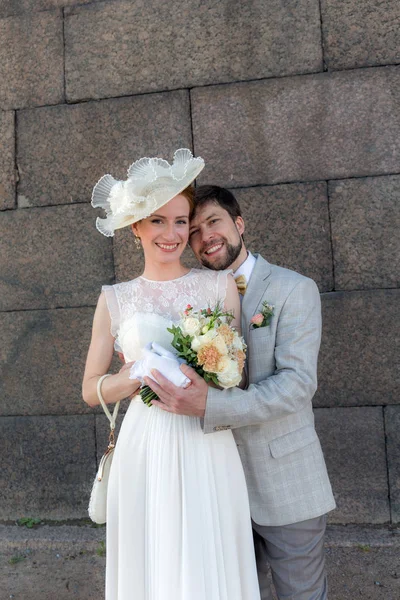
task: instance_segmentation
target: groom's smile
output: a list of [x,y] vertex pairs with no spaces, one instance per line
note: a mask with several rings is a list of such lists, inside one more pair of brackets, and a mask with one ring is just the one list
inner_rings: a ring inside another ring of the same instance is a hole
[[209,255],[213,255],[220,250],[223,246],[223,242],[219,242],[219,243],[214,244],[209,248],[208,248],[204,250],[203,248],[203,252],[209,256]]

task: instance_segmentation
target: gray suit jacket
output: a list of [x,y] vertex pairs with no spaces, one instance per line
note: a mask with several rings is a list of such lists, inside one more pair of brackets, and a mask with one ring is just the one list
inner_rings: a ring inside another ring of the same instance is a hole
[[[248,387],[245,391],[238,388],[226,390],[209,389],[203,427],[205,434],[232,427],[244,468],[249,494],[252,517],[259,525],[283,525],[298,522],[319,516],[335,508],[335,504],[319,440],[314,427],[312,399],[317,387],[317,362],[321,333],[320,297],[317,286],[312,280],[292,271],[268,263],[259,254],[242,303],[242,333],[248,346]],[[264,300],[275,307],[270,326],[254,329],[250,325],[250,318],[259,311]]]

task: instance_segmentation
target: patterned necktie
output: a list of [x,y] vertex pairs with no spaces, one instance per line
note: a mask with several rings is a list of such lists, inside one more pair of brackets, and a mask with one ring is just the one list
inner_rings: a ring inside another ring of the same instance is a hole
[[244,295],[246,291],[247,285],[246,278],[244,275],[240,275],[234,279],[236,280],[235,281],[237,286],[238,292],[242,295]]

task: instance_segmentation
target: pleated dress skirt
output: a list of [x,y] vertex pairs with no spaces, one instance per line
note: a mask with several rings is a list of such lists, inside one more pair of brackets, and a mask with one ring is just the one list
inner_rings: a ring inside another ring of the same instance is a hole
[[205,435],[202,430],[199,418],[175,415],[154,407],[147,407],[138,396],[131,401],[119,433],[110,474],[107,507],[106,600],[259,600],[260,596],[257,578],[248,497],[243,469],[232,432],[228,430]]

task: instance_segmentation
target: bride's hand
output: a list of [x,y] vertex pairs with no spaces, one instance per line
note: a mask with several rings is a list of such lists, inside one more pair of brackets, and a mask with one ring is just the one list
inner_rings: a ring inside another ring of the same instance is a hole
[[119,373],[120,373],[126,370],[130,370],[130,368],[134,365],[136,361],[132,361],[130,362],[122,364],[124,365],[120,368]]
[[132,362],[125,363],[121,368],[118,373],[121,377],[121,381],[127,388],[128,393],[127,398],[130,399],[137,395],[138,391],[140,387],[141,383],[138,379],[129,379],[130,368],[134,365],[135,361],[130,361]]

